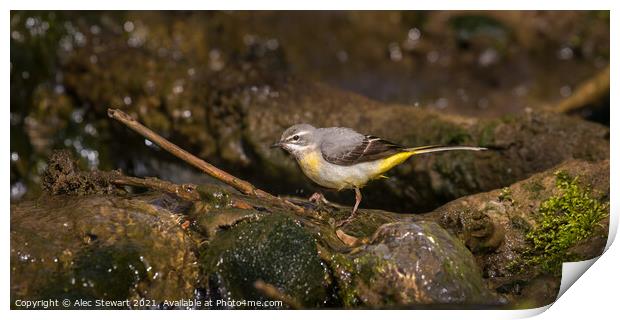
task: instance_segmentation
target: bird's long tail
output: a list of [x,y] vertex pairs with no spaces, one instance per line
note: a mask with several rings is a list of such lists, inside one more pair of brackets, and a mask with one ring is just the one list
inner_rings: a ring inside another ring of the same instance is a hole
[[404,149],[400,152],[389,157],[381,161],[379,168],[377,172],[377,177],[384,177],[382,174],[386,172],[395,166],[402,163],[412,156],[419,154],[430,153],[434,152],[447,151],[461,150],[472,151],[478,151],[487,150],[487,148],[481,147],[459,146],[452,146],[433,145],[429,146],[426,146],[411,148]]
[[430,146],[426,146],[410,148],[403,150],[408,152],[412,152],[412,156],[413,155],[436,152],[447,151],[459,150],[480,151],[487,150],[487,148],[482,147],[460,146],[453,146],[433,145]]

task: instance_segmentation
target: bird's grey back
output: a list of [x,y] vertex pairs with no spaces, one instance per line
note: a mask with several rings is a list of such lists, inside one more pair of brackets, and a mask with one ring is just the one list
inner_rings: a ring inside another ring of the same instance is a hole
[[320,147],[323,157],[327,161],[334,164],[347,166],[369,161],[373,161],[387,157],[397,153],[405,148],[402,146],[371,135],[363,135],[347,128],[326,128],[324,129],[319,129],[322,136]]
[[353,150],[363,142],[365,136],[349,128],[341,127],[332,127],[328,128],[320,128],[315,131],[320,138],[320,149],[323,154],[329,157],[336,157],[341,154],[345,154],[350,152]]

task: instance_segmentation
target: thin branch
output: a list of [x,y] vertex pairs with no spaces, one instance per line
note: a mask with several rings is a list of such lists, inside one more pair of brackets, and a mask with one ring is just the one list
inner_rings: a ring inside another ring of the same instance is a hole
[[601,99],[604,95],[609,94],[610,88],[610,68],[608,65],[606,68],[598,72],[597,74],[581,83],[571,96],[548,108],[552,111],[560,113],[566,113],[583,108],[589,104],[596,102]]
[[200,195],[197,191],[197,186],[192,184],[176,184],[166,181],[151,177],[143,178],[131,177],[118,174],[110,176],[110,182],[117,185],[125,185],[138,187],[142,187],[174,194],[185,200],[195,201],[200,199]]
[[219,180],[231,186],[244,194],[284,204],[298,213],[305,213],[304,209],[290,202],[272,195],[272,194],[257,188],[247,181],[240,179],[210,164],[179,147],[146,127],[125,113],[118,109],[109,108],[108,111],[108,116],[122,123],[129,128],[143,136],[180,159],[197,168],[214,178]]

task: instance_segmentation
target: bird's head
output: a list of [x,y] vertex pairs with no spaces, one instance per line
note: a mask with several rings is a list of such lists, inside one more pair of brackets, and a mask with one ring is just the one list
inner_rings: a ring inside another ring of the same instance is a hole
[[296,124],[285,130],[279,141],[271,146],[273,148],[279,147],[285,150],[294,156],[297,157],[306,151],[308,151],[316,145],[316,128],[308,124]]

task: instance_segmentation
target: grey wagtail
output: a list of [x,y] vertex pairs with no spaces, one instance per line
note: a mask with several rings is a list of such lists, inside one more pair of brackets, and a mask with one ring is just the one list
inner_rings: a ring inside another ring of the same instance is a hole
[[296,124],[284,131],[279,142],[275,143],[272,147],[280,147],[288,152],[296,159],[304,174],[317,184],[324,187],[338,190],[347,189],[355,189],[356,201],[350,217],[343,222],[348,222],[355,214],[362,199],[360,188],[364,187],[368,181],[384,177],[384,173],[403,162],[414,155],[441,151],[462,150],[478,151],[487,149],[481,147],[436,145],[408,148],[385,140],[376,136],[360,134],[352,129],[342,127],[316,128],[308,124]]

